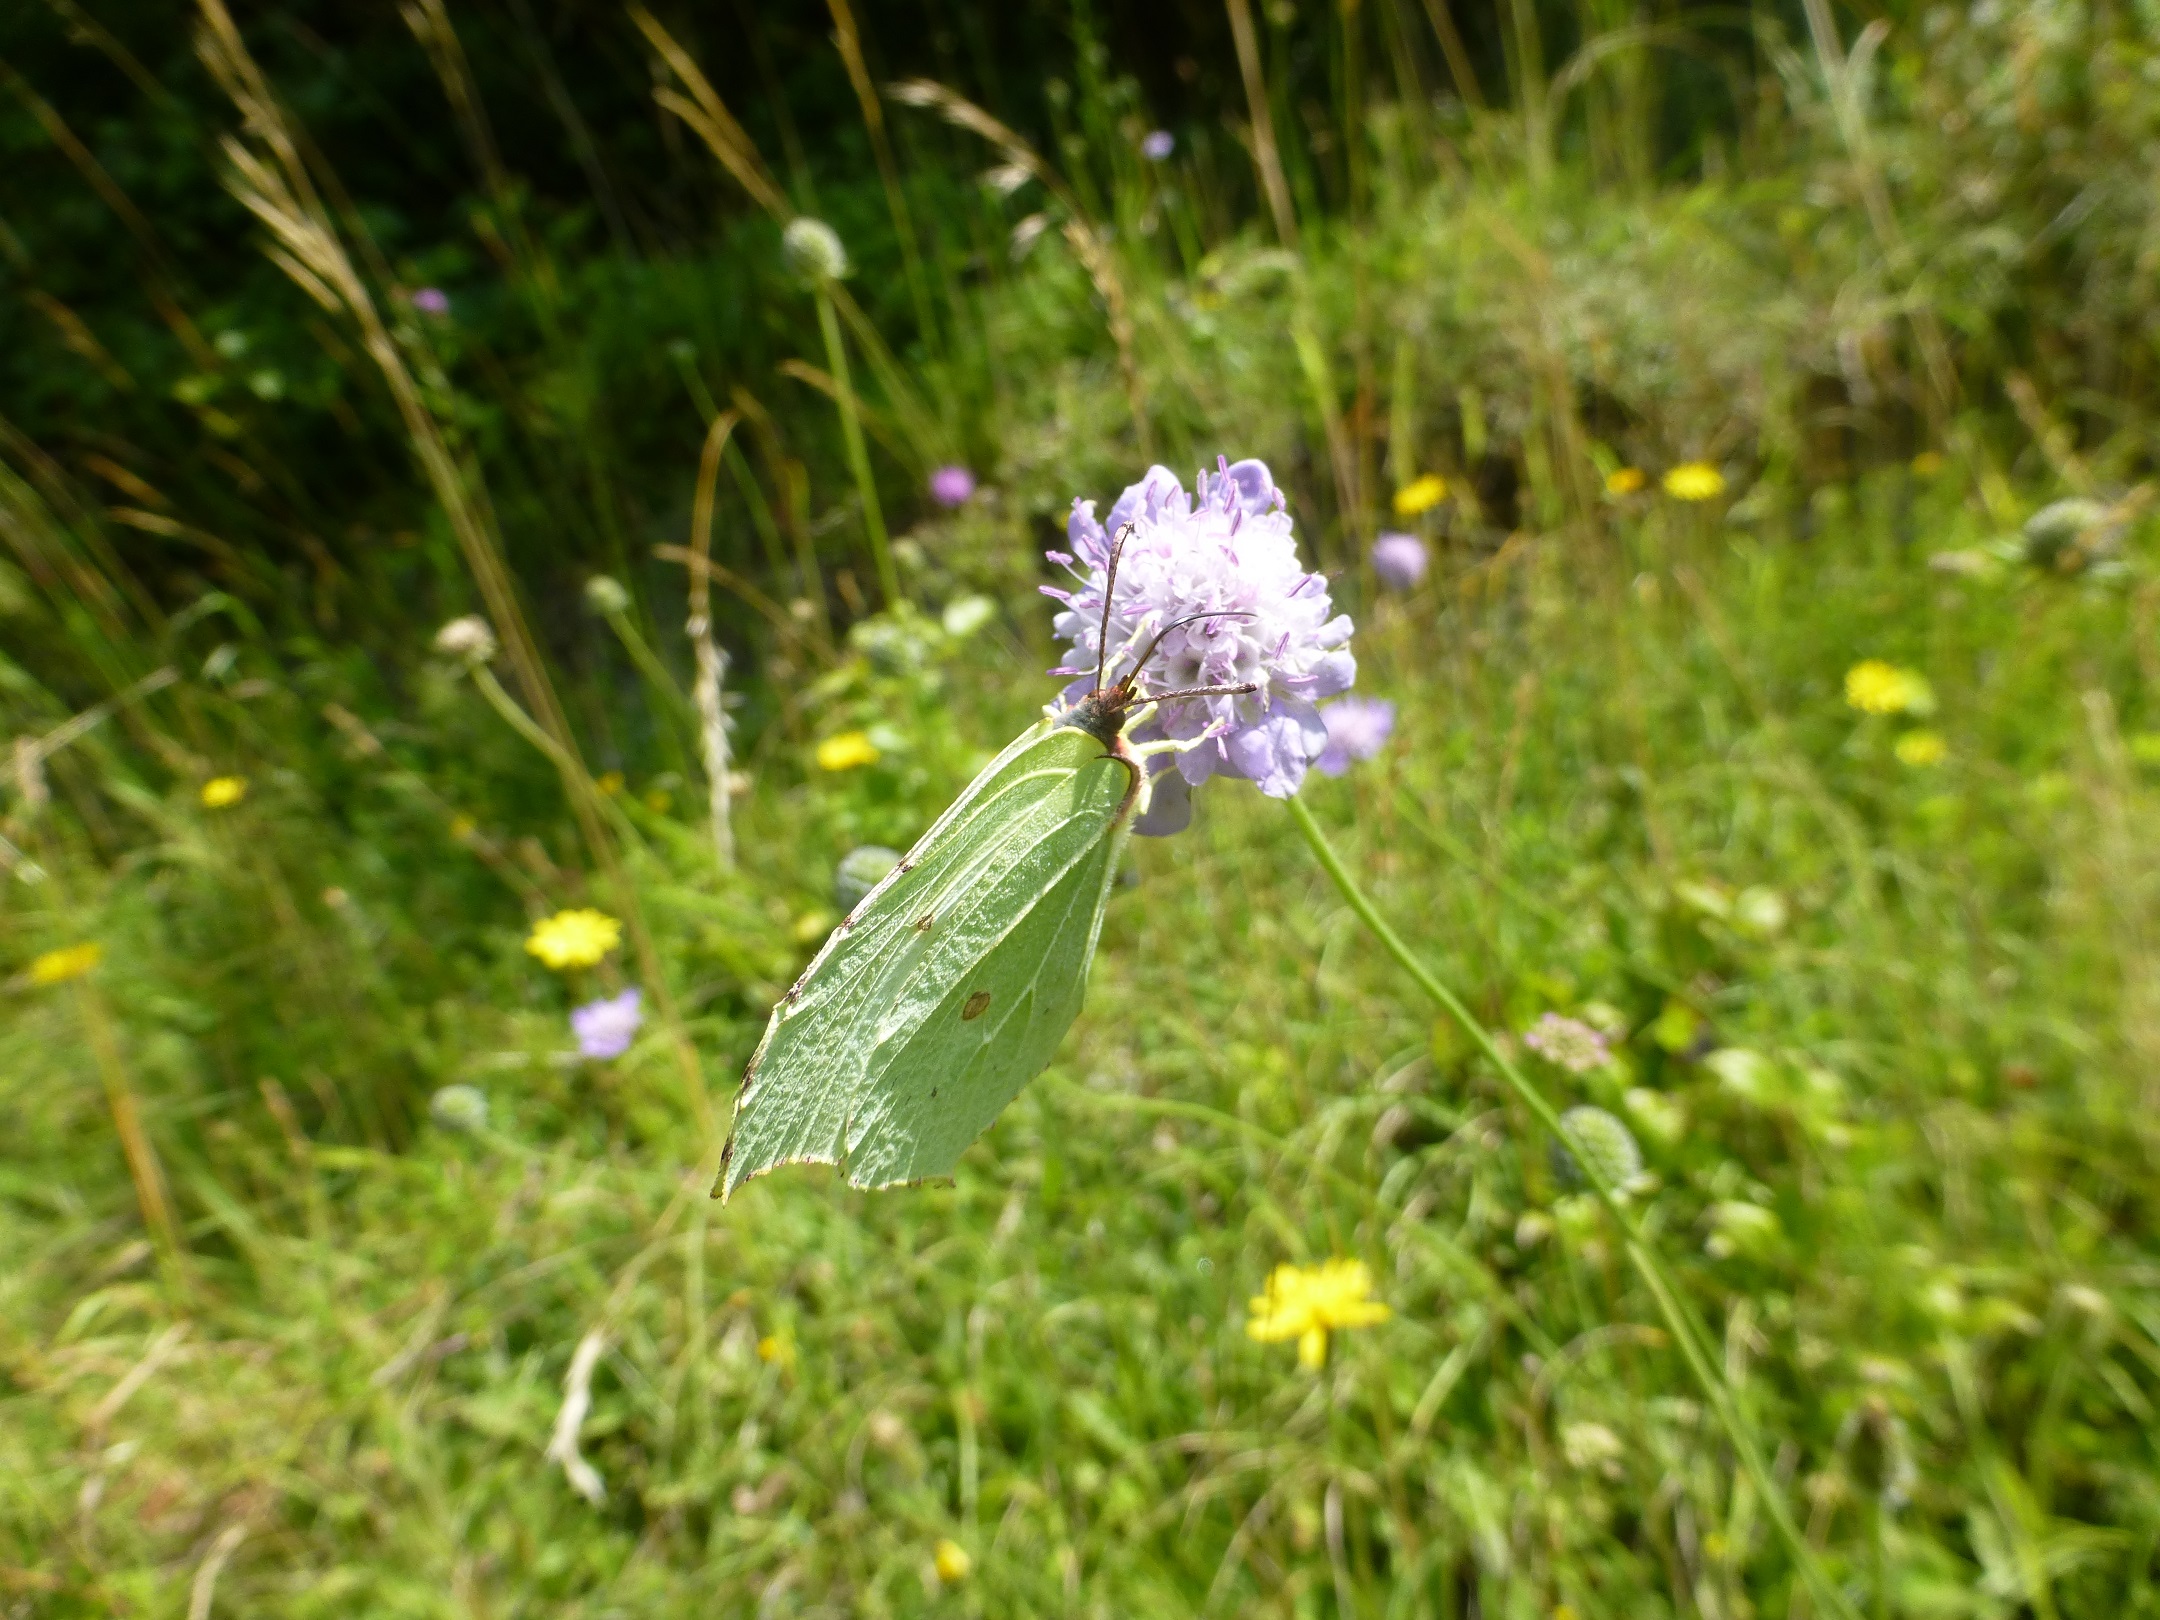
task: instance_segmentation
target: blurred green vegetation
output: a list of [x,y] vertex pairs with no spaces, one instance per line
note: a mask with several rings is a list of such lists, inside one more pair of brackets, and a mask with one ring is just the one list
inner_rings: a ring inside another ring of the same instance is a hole
[[[265,5],[195,39],[167,5],[24,0],[0,27],[0,943],[0,1605],[9,1613],[1005,1613],[1732,1617],[1814,1613],[1599,1214],[1495,1078],[1353,927],[1276,806],[1219,782],[1187,835],[1136,849],[1081,1024],[949,1186],[863,1197],[804,1170],[705,1202],[732,1083],[771,1005],[835,917],[834,866],[861,844],[903,846],[1052,692],[1041,557],[1076,494],[1106,502],[1149,464],[1264,456],[1359,630],[1360,687],[1399,705],[1389,751],[1308,797],[1389,912],[1497,1029],[1564,1014],[1608,1032],[1614,1058],[1579,1075],[1527,1056],[1556,1097],[1625,1119],[1647,1162],[1636,1204],[1709,1322],[1811,1542],[1862,1614],[2109,1617],[2159,1608],[2160,1211],[2154,1209],[2160,561],[2151,506],[2160,21],[2140,6],[1444,5],[903,6]],[[1366,1260],[1392,1319],[1338,1335],[1320,1372],[1243,1328],[1272,1268]],[[626,920],[620,952],[558,976],[523,949],[532,920],[587,904]],[[653,1016],[621,1058],[578,1058],[568,1008],[635,985]],[[821,295],[781,249],[797,213],[836,228],[853,272]],[[1427,584],[1381,592],[1366,546],[1400,525],[1434,549]],[[1923,677],[1927,701],[1866,713],[1844,683],[1869,658]],[[489,619],[503,656],[477,668],[433,639],[460,614]],[[951,510],[926,485],[947,462],[981,481]],[[891,532],[899,599],[879,588],[872,508]],[[1398,517],[1393,494],[1430,473],[1447,498]],[[1684,500],[1661,475],[1702,464],[1718,493]]]

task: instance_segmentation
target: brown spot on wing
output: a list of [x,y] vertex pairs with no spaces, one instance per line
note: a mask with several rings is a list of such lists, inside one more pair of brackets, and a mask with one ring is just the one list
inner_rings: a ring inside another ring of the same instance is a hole
[[963,1007],[961,1016],[964,1021],[971,1021],[980,1017],[988,1008],[992,999],[991,993],[985,990],[980,990],[970,995]]

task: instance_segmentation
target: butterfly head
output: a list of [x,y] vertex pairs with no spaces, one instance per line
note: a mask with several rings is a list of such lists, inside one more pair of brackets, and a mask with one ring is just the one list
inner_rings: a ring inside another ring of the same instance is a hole
[[1109,679],[1110,629],[1119,559],[1135,525],[1127,523],[1119,530],[1108,558],[1098,648],[1098,664],[1094,688],[1062,718],[1062,723],[1081,729],[1103,741],[1106,747],[1116,748],[1133,711],[1143,705],[1209,696],[1249,694],[1260,689],[1256,681],[1161,692],[1144,692],[1140,678],[1167,636],[1186,625],[1227,618],[1252,618],[1253,614],[1231,609],[1192,614],[1162,627],[1125,672],[1114,681]]

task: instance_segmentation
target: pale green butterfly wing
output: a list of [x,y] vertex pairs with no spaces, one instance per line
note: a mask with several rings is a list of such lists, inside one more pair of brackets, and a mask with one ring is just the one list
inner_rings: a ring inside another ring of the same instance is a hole
[[1144,789],[1137,770],[1083,730],[1042,724],[1025,733],[994,760],[834,934],[775,1011],[740,1092],[720,1190],[724,1196],[755,1174],[787,1161],[839,1163],[856,1186],[880,1186],[948,1173],[971,1141],[1046,1063],[1077,1013],[1116,860]]

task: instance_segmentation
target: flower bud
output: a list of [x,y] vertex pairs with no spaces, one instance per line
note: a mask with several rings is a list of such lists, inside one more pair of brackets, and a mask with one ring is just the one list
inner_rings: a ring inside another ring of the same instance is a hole
[[824,222],[808,216],[802,216],[790,221],[783,233],[783,247],[790,262],[797,271],[813,282],[844,279],[851,271],[845,248],[836,232]]
[[608,617],[624,612],[630,604],[629,594],[623,585],[609,575],[593,575],[585,584],[584,593],[586,604],[595,613]]
[[1608,1188],[1622,1192],[1643,1172],[1641,1149],[1626,1125],[1613,1114],[1593,1106],[1577,1106],[1563,1113],[1562,1122],[1568,1145],[1553,1144],[1552,1163],[1555,1176],[1570,1187],[1581,1188],[1589,1183],[1582,1166],[1586,1162],[1595,1169]]
[[490,662],[497,650],[496,638],[486,620],[477,615],[465,615],[450,621],[441,627],[434,639],[434,649],[439,654],[464,663],[474,665]]
[[887,847],[871,845],[855,848],[838,863],[834,881],[834,903],[844,913],[850,913],[877,883],[881,881],[901,859],[900,853]]
[[456,1084],[436,1090],[430,1099],[429,1108],[430,1117],[437,1126],[447,1130],[469,1134],[484,1130],[487,1126],[489,1109],[486,1095],[476,1087],[464,1084]]

